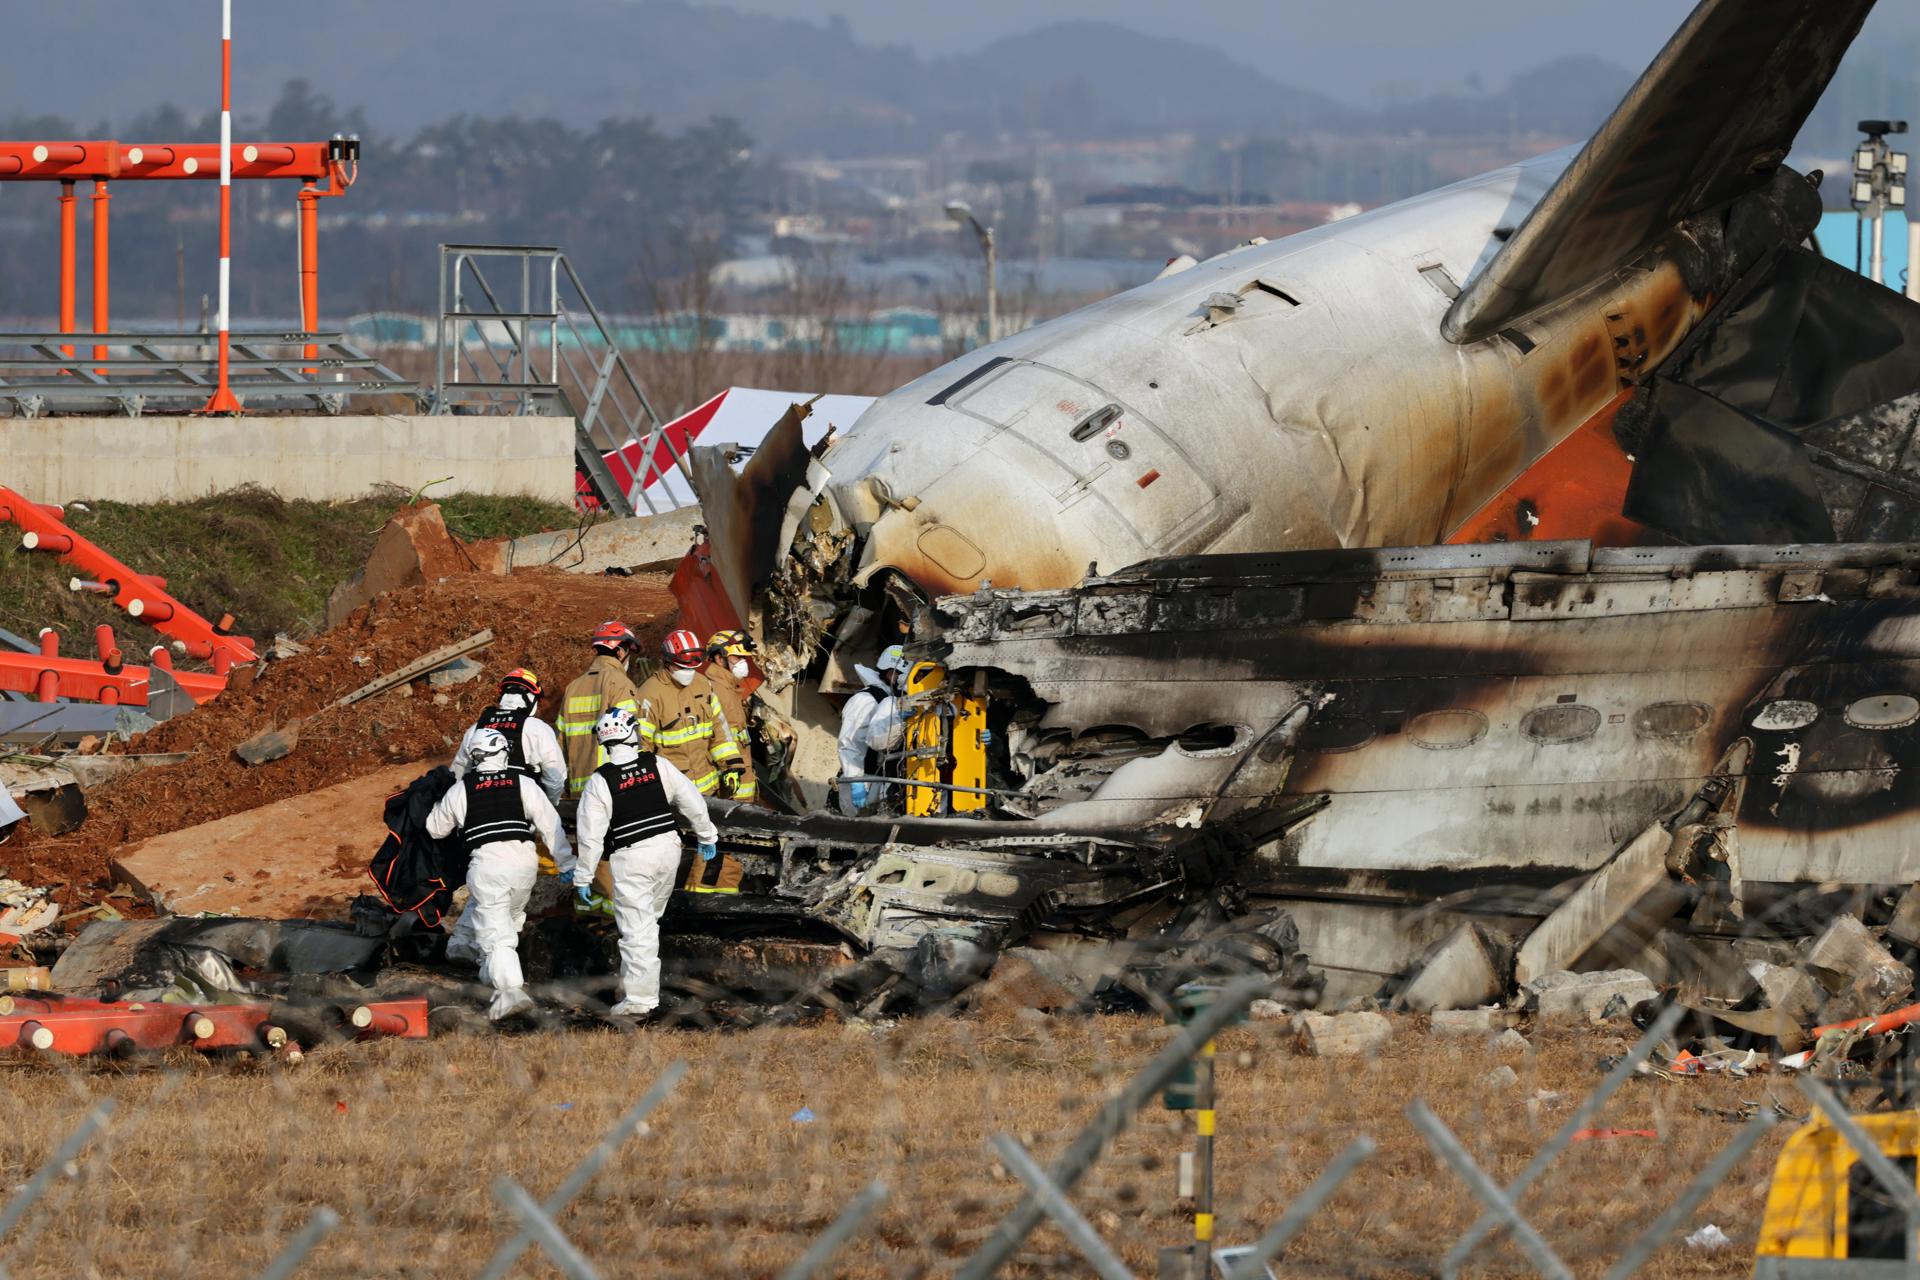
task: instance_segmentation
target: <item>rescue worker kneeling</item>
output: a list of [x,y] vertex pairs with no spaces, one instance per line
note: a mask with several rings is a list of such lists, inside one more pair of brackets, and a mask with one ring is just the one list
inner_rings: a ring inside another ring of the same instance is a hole
[[495,989],[488,1016],[497,1021],[530,1010],[534,1003],[526,991],[517,946],[540,865],[534,835],[544,840],[562,877],[571,875],[575,859],[557,813],[538,783],[530,777],[509,767],[509,742],[493,727],[475,730],[469,750],[471,770],[436,803],[427,820],[427,833],[438,840],[460,830],[470,855],[467,879],[469,898],[462,924],[470,917],[472,945],[479,952],[480,978]]
[[675,822],[676,813],[693,833],[702,863],[716,858],[718,837],[699,789],[670,762],[642,749],[636,717],[621,708],[603,713],[596,726],[596,737],[609,759],[593,773],[582,792],[577,813],[578,858],[573,869],[573,885],[580,906],[591,907],[595,871],[604,853],[611,868],[614,914],[620,937],[622,999],[611,1010],[616,1015],[644,1017],[658,1008],[660,982],[659,921],[674,890],[682,853]]

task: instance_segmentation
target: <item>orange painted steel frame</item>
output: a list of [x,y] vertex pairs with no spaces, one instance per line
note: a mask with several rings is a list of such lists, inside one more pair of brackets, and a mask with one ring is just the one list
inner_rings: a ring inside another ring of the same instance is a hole
[[[5,999],[7,1012],[0,1015],[0,1050],[35,1051],[74,1055],[161,1050],[181,1045],[203,1050],[271,1048],[268,1029],[273,1026],[274,1009],[266,1005],[185,1005],[12,996]],[[363,1040],[384,1036],[423,1040],[429,1036],[427,1000],[418,998],[371,1002],[361,1007],[370,1013],[365,1026],[346,1025],[341,1029]]]
[[[0,142],[0,180],[60,182],[60,233],[59,318],[62,333],[75,333],[76,181],[93,181],[93,329],[97,334],[110,331],[110,272],[109,181],[117,179],[166,180],[216,180],[220,171],[218,144],[123,144],[109,139],[75,142]],[[330,142],[236,144],[232,177],[239,179],[288,179],[301,181],[299,234],[302,323],[308,333],[318,328],[317,237],[317,200],[345,194],[357,175]],[[94,359],[107,359],[107,347],[95,345]],[[304,354],[315,359],[317,350],[309,344]],[[62,350],[71,358],[72,346]]]
[[1449,544],[1587,539],[1599,546],[1663,545],[1671,540],[1621,514],[1634,463],[1612,435],[1613,418],[1633,393],[1625,390],[1594,417],[1542,457],[1444,539]]
[[217,624],[208,621],[166,592],[164,579],[139,573],[64,525],[59,508],[34,503],[9,488],[0,485],[0,519],[24,530],[23,547],[49,551],[111,587],[115,604],[181,642],[188,656],[212,663],[216,674],[223,676],[232,666],[253,663],[257,655],[252,639],[231,634],[232,618],[224,618]]
[[[148,667],[36,654],[0,652],[0,690],[32,694],[39,702],[51,702],[61,697],[106,705],[145,706],[149,701],[151,675]],[[176,672],[156,661],[154,666],[167,672],[197,704],[204,704],[224,690],[228,679],[224,676],[193,672]]]

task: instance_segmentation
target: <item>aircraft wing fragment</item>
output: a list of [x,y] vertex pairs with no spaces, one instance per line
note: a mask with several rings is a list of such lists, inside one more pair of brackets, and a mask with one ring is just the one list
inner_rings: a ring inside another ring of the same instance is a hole
[[1872,8],[1875,0],[1703,0],[1557,182],[1485,268],[1471,280],[1443,319],[1443,335],[1457,344],[1481,340],[1630,261],[1681,220],[1718,207],[1769,182]]

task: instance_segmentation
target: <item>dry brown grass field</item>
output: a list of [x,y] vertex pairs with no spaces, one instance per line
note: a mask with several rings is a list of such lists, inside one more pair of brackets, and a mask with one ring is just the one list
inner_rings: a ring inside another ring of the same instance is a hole
[[[868,1181],[879,1177],[892,1191],[884,1209],[823,1274],[867,1278],[948,1274],[1017,1199],[1020,1185],[997,1166],[986,1139],[1007,1130],[1049,1163],[1083,1122],[1164,1042],[1167,1031],[1145,1017],[1066,1018],[1008,1010],[887,1025],[837,1024],[728,1033],[673,1031],[450,1035],[427,1042],[375,1042],[320,1050],[295,1067],[185,1055],[130,1065],[6,1062],[0,1172],[10,1192],[103,1097],[117,1101],[117,1117],[78,1167],[3,1244],[12,1277],[254,1276],[320,1204],[334,1207],[344,1221],[296,1274],[304,1277],[473,1275],[512,1228],[491,1187],[505,1173],[543,1199],[671,1060],[691,1068],[678,1089],[559,1220],[603,1276],[776,1276]],[[1496,1176],[1510,1179],[1602,1074],[1599,1059],[1628,1045],[1631,1028],[1544,1036],[1527,1055],[1500,1059],[1479,1042],[1437,1040],[1406,1018],[1379,1059],[1324,1061],[1296,1055],[1282,1022],[1232,1029],[1220,1040],[1219,1239],[1251,1241],[1355,1135],[1370,1134],[1381,1147],[1286,1254],[1291,1275],[1425,1275],[1476,1213],[1462,1185],[1430,1155],[1402,1111],[1424,1097]],[[1597,1123],[1660,1134],[1576,1143],[1523,1205],[1580,1276],[1597,1275],[1738,1129],[1725,1113],[1771,1097],[1800,1114],[1806,1105],[1782,1080],[1629,1080]],[[1174,1197],[1176,1154],[1187,1146],[1191,1117],[1153,1107],[1119,1138],[1073,1199],[1138,1274],[1152,1275],[1157,1247],[1182,1242],[1192,1228]],[[1718,1223],[1736,1246],[1710,1253],[1672,1243],[1642,1273],[1679,1277],[1747,1274],[1771,1165],[1791,1123],[1777,1130],[1687,1224]],[[1006,1275],[1090,1275],[1059,1234],[1044,1227]],[[1526,1260],[1504,1244],[1479,1259],[1483,1274],[1527,1274]],[[1485,1080],[1504,1060],[1519,1073],[1517,1085]],[[518,1274],[558,1274],[531,1252]]]

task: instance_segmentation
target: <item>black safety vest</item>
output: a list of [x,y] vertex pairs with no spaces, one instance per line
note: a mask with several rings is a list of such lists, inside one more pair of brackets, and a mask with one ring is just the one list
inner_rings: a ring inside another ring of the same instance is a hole
[[538,780],[538,771],[527,762],[523,746],[524,726],[532,710],[526,708],[513,712],[504,711],[496,705],[484,712],[475,725],[476,730],[491,728],[500,732],[508,742],[508,768]]
[[632,846],[648,838],[675,831],[675,818],[653,753],[641,752],[634,761],[622,765],[610,761],[595,771],[608,787],[611,798],[611,813],[605,843],[607,855]]
[[535,837],[533,825],[526,814],[521,791],[521,776],[512,770],[467,774],[464,780],[467,796],[467,811],[463,831],[469,850],[474,850],[488,843],[506,841],[533,841]]

